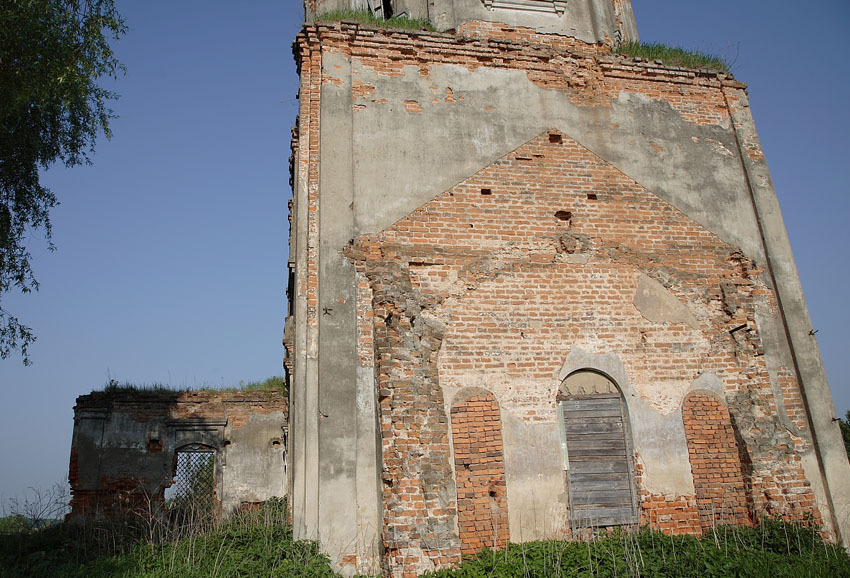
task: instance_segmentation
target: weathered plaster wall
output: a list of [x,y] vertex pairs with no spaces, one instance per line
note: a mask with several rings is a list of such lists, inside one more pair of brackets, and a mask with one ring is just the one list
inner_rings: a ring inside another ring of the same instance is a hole
[[[297,43],[302,79],[294,211],[296,218],[296,312],[293,420],[303,419],[302,439],[293,438],[296,467],[292,513],[300,536],[317,538],[345,572],[372,570],[381,531],[388,571],[420,570],[457,560],[456,497],[449,418],[453,396],[464,387],[485,387],[500,403],[511,539],[518,541],[564,534],[564,474],[547,459],[560,444],[553,395],[567,372],[588,367],[607,373],[623,391],[630,412],[644,519],[671,532],[699,531],[700,523],[681,404],[689,392],[707,388],[723,398],[751,461],[746,472],[752,510],[798,517],[817,508],[836,537],[850,502],[839,486],[850,476],[850,467],[831,453],[842,447],[837,427],[820,419],[831,402],[815,345],[801,342],[806,309],[740,82],[719,73],[665,67],[612,55],[606,47],[488,22],[467,22],[454,35],[380,30],[348,24],[309,26]],[[416,529],[400,543],[400,528]]]
[[[514,6],[509,8],[500,4],[500,0],[458,0],[389,0],[394,15],[405,15],[412,18],[429,20],[439,32],[454,29],[470,21],[498,22],[514,27],[525,27],[541,32],[569,36],[588,42],[601,42],[609,45],[638,40],[638,35],[630,0],[594,0],[578,2],[559,0],[549,1],[547,5],[540,2],[531,9]],[[367,0],[305,0],[307,22],[314,22],[317,15],[336,10],[351,9],[368,10]]]
[[[378,372],[391,405],[381,412],[391,436],[384,438],[385,454],[397,451],[399,436],[410,433],[404,411],[448,413],[458,392],[471,387],[485,387],[495,396],[510,432],[544,424],[544,440],[559,435],[554,401],[561,380],[577,369],[594,369],[610,376],[624,393],[629,412],[635,453],[641,466],[642,521],[670,530],[701,531],[697,509],[706,497],[704,485],[696,492],[681,405],[691,390],[719,386],[722,397],[730,399],[749,458],[747,479],[754,514],[767,513],[800,520],[819,513],[791,434],[776,426],[774,398],[754,317],[755,303],[773,299],[756,270],[738,251],[562,133],[549,131],[511,152],[376,235],[362,235],[348,254],[360,261],[367,276],[391,285],[393,348]],[[563,480],[558,453],[540,454],[537,461],[506,434],[504,457],[509,474],[515,459],[536,476],[507,480],[509,512],[512,495],[532,496],[531,505],[517,514],[540,522],[536,528],[512,515],[511,539],[534,539],[552,536],[551,519],[565,504],[563,492],[550,492]],[[385,524],[403,515],[404,525],[415,529],[438,516],[428,505],[387,507],[409,492],[411,483],[427,492],[426,472],[413,468],[409,457],[389,472],[391,491],[385,493]],[[412,406],[404,396],[408,374],[417,374],[417,359],[436,357],[438,373],[419,377],[430,386],[431,397]],[[427,419],[417,424],[418,430],[449,434],[443,419]],[[679,510],[694,526],[682,527],[668,511]],[[724,297],[723,287],[736,298],[734,310]],[[422,556],[438,566],[438,558],[423,548]],[[416,342],[415,360],[406,348]],[[411,565],[420,570],[428,567],[424,561]],[[451,475],[444,463],[440,475]]]
[[216,497],[225,516],[245,503],[255,503],[287,495],[286,444],[288,400],[281,394],[262,392],[214,392],[201,391],[188,393],[114,392],[98,392],[78,397],[76,406],[69,478],[71,483],[72,516],[125,515],[140,508],[148,512],[164,504],[164,490],[173,482],[176,451],[189,445],[200,445],[215,452]]

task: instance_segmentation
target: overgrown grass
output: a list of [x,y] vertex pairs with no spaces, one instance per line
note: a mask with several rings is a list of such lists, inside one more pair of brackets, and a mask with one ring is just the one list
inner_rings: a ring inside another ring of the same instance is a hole
[[138,528],[134,526],[109,525],[104,521],[84,526],[67,523],[35,532],[0,536],[0,577],[5,578],[103,578],[119,576],[127,578],[159,578],[169,576],[195,578],[218,576],[323,577],[334,576],[327,558],[321,554],[316,543],[293,540],[285,502],[276,500],[267,503],[258,510],[243,513],[207,532],[197,532],[174,542],[150,542],[137,539],[128,541]]
[[148,393],[156,394],[161,393],[177,393],[189,391],[189,388],[173,388],[167,385],[158,383],[148,384],[136,384],[129,382],[120,382],[111,378],[101,391],[109,393],[121,392]]
[[249,391],[286,391],[286,386],[284,377],[280,376],[273,376],[262,381],[252,382],[248,382],[240,381],[238,387],[234,390]]
[[467,559],[458,568],[427,574],[430,578],[539,577],[615,577],[625,578],[652,577],[687,578],[755,578],[850,577],[850,559],[842,548],[825,543],[814,529],[774,520],[766,520],[757,528],[726,527],[717,529],[701,539],[691,536],[671,537],[656,531],[644,530],[634,533],[619,532],[587,542],[559,542],[553,541],[512,544],[503,551],[485,550]]
[[[0,578],[102,578],[120,576],[127,578],[202,577],[216,576],[335,577],[328,560],[314,542],[294,541],[284,500],[271,500],[258,509],[240,514],[225,522],[200,524],[180,531],[180,539],[148,539],[145,523],[109,524],[105,519],[84,525],[64,523],[38,530],[0,533]],[[843,578],[850,577],[850,556],[840,547],[825,543],[813,528],[765,519],[758,528],[720,527],[704,537],[683,536],[673,537],[648,529],[633,533],[617,532],[585,542],[550,541],[513,544],[500,551],[485,550],[464,560],[458,567],[424,575],[431,578],[554,577],[596,578],[601,577],[635,578],[642,577],[669,578]]]
[[158,395],[156,394],[177,394],[200,390],[213,392],[220,391],[226,392],[247,391],[276,391],[287,392],[285,380],[283,376],[273,376],[264,380],[247,382],[240,380],[237,386],[226,387],[209,387],[203,386],[198,388],[180,387],[173,387],[157,383],[151,384],[137,384],[110,379],[102,390],[94,390],[94,392],[101,391],[109,393],[127,392]]
[[673,47],[658,43],[648,43],[632,42],[614,49],[615,53],[642,58],[652,61],[659,60],[665,65],[692,68],[708,68],[719,72],[728,73],[729,69],[728,64],[719,57],[678,47]]
[[372,26],[383,28],[393,28],[417,30],[426,30],[433,31],[435,30],[427,19],[413,19],[405,16],[393,17],[385,20],[374,16],[369,10],[365,10],[344,9],[329,11],[318,15],[317,20],[321,22],[352,21]]

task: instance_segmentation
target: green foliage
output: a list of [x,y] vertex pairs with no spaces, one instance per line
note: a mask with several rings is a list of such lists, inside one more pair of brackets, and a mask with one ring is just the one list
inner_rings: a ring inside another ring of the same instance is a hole
[[240,381],[237,389],[244,391],[252,391],[256,390],[263,391],[281,391],[286,392],[286,386],[284,377],[280,376],[273,376],[262,381],[256,382],[247,382]]
[[673,47],[658,43],[649,43],[631,42],[614,49],[615,53],[641,58],[651,61],[660,60],[664,65],[691,68],[706,68],[725,73],[729,72],[728,64],[722,59],[716,56],[705,54],[701,52],[688,50],[680,47]]
[[182,391],[190,391],[187,389],[180,390],[171,388],[169,386],[157,383],[148,385],[145,384],[141,385],[125,382],[121,383],[111,378],[104,387],[102,391],[114,393],[119,392],[148,393],[154,394],[171,393],[178,393]]
[[[208,533],[191,535],[178,541],[157,543],[143,542],[130,549],[122,546],[121,530],[103,525],[96,527],[85,527],[69,524],[28,535],[0,536],[0,578],[54,578],[58,576],[69,578],[104,578],[118,576],[129,578],[160,578],[176,576],[194,578],[215,576],[326,577],[334,577],[327,558],[321,553],[315,542],[293,540],[291,529],[287,523],[288,511],[284,501],[272,500],[258,510],[242,513]],[[114,552],[103,556],[103,550],[92,547],[92,535],[102,537],[114,544]]]
[[[122,68],[108,44],[124,34],[126,29],[111,0],[5,0],[0,6],[0,176],[0,299],[13,288],[25,293],[39,288],[30,264],[31,255],[26,246],[26,237],[41,230],[52,250],[50,211],[58,202],[54,192],[40,184],[39,170],[60,162],[69,167],[89,162],[97,135],[101,132],[110,137],[109,122],[115,116],[107,104],[117,96],[97,84],[102,77],[116,77]],[[25,364],[29,364],[28,347],[35,339],[32,330],[0,306],[0,359],[19,349]]]
[[30,532],[30,526],[28,518],[22,514],[16,514],[0,518],[0,534],[18,534]]
[[390,28],[435,31],[427,19],[414,19],[403,16],[389,18],[385,20],[375,16],[368,10],[343,9],[330,11],[317,15],[317,21],[322,22],[351,21],[382,28]]
[[[257,510],[248,511],[204,531],[184,534],[182,539],[169,541],[150,540],[137,531],[145,525],[110,527],[104,520],[93,526],[66,524],[14,534],[0,533],[0,578],[77,578],[104,578],[109,577],[144,578],[228,576],[335,577],[327,560],[314,542],[294,541],[288,521],[288,509],[284,500],[271,500]],[[824,542],[814,528],[765,519],[757,528],[718,527],[702,538],[690,536],[672,537],[655,531],[615,532],[589,541],[565,542],[552,541],[512,544],[500,551],[485,550],[464,560],[458,567],[424,575],[433,578],[554,577],[757,578],[850,578],[850,558],[842,548]]]
[[608,577],[635,578],[643,576],[679,578],[717,578],[850,577],[850,559],[842,548],[824,543],[814,529],[774,520],[766,520],[757,528],[720,527],[701,539],[691,536],[672,537],[647,529],[634,533],[618,532],[586,542],[559,542],[553,541],[512,544],[502,551],[485,550],[467,559],[455,569],[449,569],[425,575],[433,578],[542,577]]
[[[130,392],[138,394],[148,394],[155,395],[184,393],[197,390],[199,388],[177,387],[156,383],[152,384],[136,384],[129,382],[120,382],[111,378],[101,390],[93,390],[113,393],[124,392]],[[265,391],[272,392],[276,391],[288,393],[284,376],[273,376],[261,381],[246,382],[240,379],[238,386],[232,387],[203,387],[199,389],[212,392],[220,391],[225,392],[248,391]]]
[[839,423],[848,459],[850,459],[850,411],[847,411],[844,419],[838,418]]

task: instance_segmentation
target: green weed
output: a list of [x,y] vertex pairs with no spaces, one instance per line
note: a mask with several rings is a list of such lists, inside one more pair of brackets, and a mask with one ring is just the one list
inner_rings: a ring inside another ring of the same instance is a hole
[[103,388],[92,392],[121,393],[150,394],[150,395],[187,393],[193,391],[227,392],[246,391],[278,391],[287,392],[285,378],[281,376],[273,376],[261,381],[252,381],[248,382],[240,380],[237,386],[212,387],[206,386],[193,388],[187,387],[175,387],[158,383],[148,384],[136,384],[129,382],[120,382],[111,378]]
[[850,577],[850,559],[842,548],[825,543],[814,529],[775,520],[765,520],[757,528],[720,527],[701,538],[690,536],[669,536],[656,531],[618,532],[586,542],[568,542],[546,541],[510,545],[502,551],[485,550],[467,559],[456,568],[425,575],[432,578],[537,577],[546,578],[577,577],[609,577],[632,578],[644,577],[695,578],[737,578]]
[[651,61],[660,60],[664,65],[691,68],[707,68],[718,72],[729,73],[729,65],[719,57],[678,47],[673,47],[658,43],[649,43],[631,42],[614,49],[615,53],[641,58]]
[[330,11],[317,15],[317,21],[324,22],[351,21],[382,28],[391,28],[417,30],[424,30],[435,31],[427,19],[414,19],[403,16],[389,18],[385,20],[375,16],[368,10],[343,9]]
[[175,576],[191,578],[236,576],[305,577],[331,577],[335,575],[315,542],[293,540],[291,528],[287,522],[289,512],[283,500],[272,500],[257,510],[242,513],[206,532],[191,533],[176,541],[151,542],[140,538],[139,528],[128,525],[110,525],[104,521],[83,525],[68,523],[40,531],[14,535],[0,535],[0,577],[5,578],[78,578],[104,578],[118,576],[129,578],[161,578]]

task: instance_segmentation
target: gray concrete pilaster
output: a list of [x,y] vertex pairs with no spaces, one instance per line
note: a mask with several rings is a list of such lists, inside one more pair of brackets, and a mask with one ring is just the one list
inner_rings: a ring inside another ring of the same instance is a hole
[[742,90],[724,88],[749,188],[780,310],[790,344],[799,383],[807,410],[816,454],[819,460],[826,490],[827,506],[832,511],[821,514],[831,516],[836,536],[846,548],[850,546],[850,468],[838,423],[834,421],[835,409],[816,339],[812,331],[812,325],[778,201],[760,145],[746,95]]

